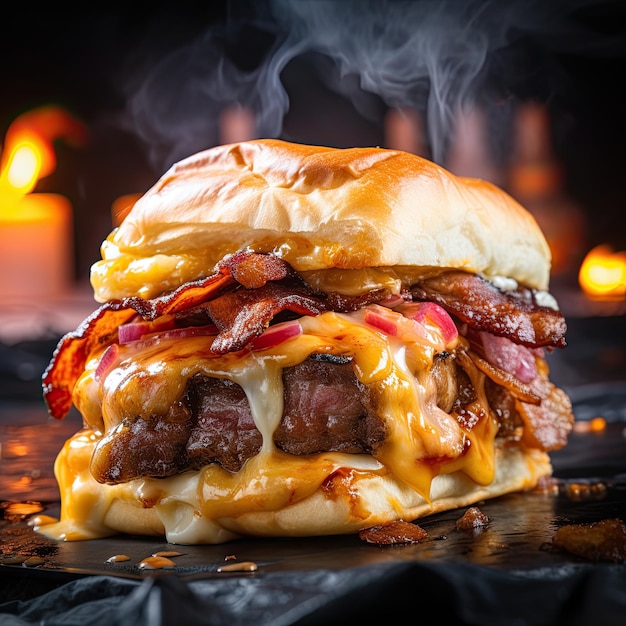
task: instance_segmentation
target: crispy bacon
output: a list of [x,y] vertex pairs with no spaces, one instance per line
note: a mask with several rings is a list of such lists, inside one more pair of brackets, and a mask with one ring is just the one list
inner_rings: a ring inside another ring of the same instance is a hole
[[574,419],[570,400],[566,393],[548,380],[547,372],[540,372],[539,376],[529,385],[535,394],[541,397],[541,403],[536,405],[516,400],[516,406],[525,426],[522,440],[530,447],[535,447],[545,450],[556,450],[561,448],[566,444],[568,436],[573,427]]
[[381,525],[375,526],[363,529],[359,533],[359,538],[368,543],[380,545],[417,544],[428,536],[426,531],[416,524],[400,520]]
[[131,308],[145,319],[152,320],[166,314],[172,314],[187,309],[203,302],[212,297],[218,292],[234,286],[236,282],[230,270],[224,266],[219,266],[218,272],[208,277],[185,283],[173,291],[149,300],[136,296],[125,298],[120,301],[112,301],[105,304],[102,308]]
[[511,394],[517,412],[525,426],[523,440],[528,446],[546,450],[558,450],[566,444],[568,436],[572,429],[574,420],[571,403],[566,393],[551,383],[548,378],[547,365],[543,362],[534,380],[527,384],[522,383],[511,374],[488,362],[471,350],[460,349],[455,352],[456,360],[469,376],[473,367],[478,369],[497,385]]
[[267,282],[283,279],[294,272],[287,263],[274,255],[266,255],[243,251],[226,257],[218,264],[216,273],[208,277],[185,283],[173,291],[149,300],[138,297],[128,297],[119,302],[115,301],[107,304],[115,308],[132,308],[145,319],[152,320],[163,315],[175,313],[186,310],[215,297],[219,293],[238,284],[250,289],[261,287]]
[[184,285],[168,296],[162,296],[151,301],[147,301],[137,297],[131,297],[118,301],[111,301],[104,304],[95,311],[74,330],[63,336],[57,345],[50,362],[42,377],[43,395],[50,415],[56,419],[63,419],[70,410],[72,403],[72,393],[75,385],[84,370],[86,364],[92,354],[117,340],[117,330],[120,325],[129,321],[138,313],[147,319],[155,319],[161,315],[178,310],[188,303],[195,303],[234,283],[230,274],[220,272],[212,277]]
[[511,374],[491,364],[479,356],[471,350],[457,350],[456,357],[463,368],[468,371],[470,367],[470,362],[497,384],[508,389],[513,396],[524,402],[535,404],[541,403],[541,397],[535,394],[529,386],[524,384]]
[[380,289],[372,290],[362,294],[354,295],[349,296],[335,292],[331,292],[327,294],[327,300],[329,309],[334,311],[343,312],[349,312],[358,310],[369,304],[378,303],[390,297],[391,293],[388,289]]
[[148,320],[153,320],[163,315],[182,311],[207,301],[236,286],[239,278],[243,285],[259,285],[265,275],[265,280],[274,280],[287,276],[291,271],[289,265],[274,255],[262,255],[250,252],[241,252],[225,258],[218,266],[216,272],[208,277],[189,282],[171,292],[150,300],[145,300],[139,297],[131,297],[105,303],[84,320],[78,328],[62,337],[42,378],[43,393],[50,415],[56,419],[63,419],[71,409],[73,389],[92,353],[116,341],[118,326],[130,320],[137,314]]
[[270,281],[278,281],[283,279],[290,275],[295,275],[295,273],[288,263],[273,254],[259,254],[246,251],[240,251],[224,258],[224,260],[218,266],[229,270],[236,281],[247,289],[251,289],[261,287]]
[[112,307],[111,305],[103,305],[82,322],[76,330],[67,334],[61,339],[56,348],[51,361],[43,375],[42,381],[44,398],[47,404],[50,415],[56,419],[63,419],[70,410],[72,403],[72,391],[78,379],[83,372],[90,355],[95,351],[115,341],[118,326],[126,322],[133,317],[136,313],[133,309]]
[[[117,328],[139,314],[144,320],[154,320],[164,315],[174,314],[177,326],[213,322],[219,332],[210,349],[219,354],[241,349],[251,340],[265,330],[276,316],[285,311],[298,315],[317,315],[326,310],[352,311],[370,302],[380,301],[389,295],[386,290],[378,290],[357,296],[348,297],[335,294],[314,294],[286,262],[274,255],[242,251],[224,258],[211,276],[186,283],[173,291],[149,300],[134,296],[105,303],[72,332],[62,337],[43,376],[44,399],[53,418],[62,419],[71,408],[73,390],[90,356],[117,341]],[[514,342],[530,346],[564,346],[565,322],[559,312],[537,305],[530,290],[519,290],[513,294],[504,294],[483,279],[464,272],[451,271],[413,286],[411,292],[414,298],[436,302],[473,328],[508,337]],[[481,359],[479,367],[500,385],[505,385],[522,403],[537,402],[537,396],[512,375],[492,367]],[[524,414],[528,421],[535,421],[532,410],[527,409]]]
[[544,346],[565,347],[566,322],[561,312],[537,304],[532,290],[522,289],[509,293],[503,293],[487,281],[476,275],[460,271],[449,271],[427,279],[411,288],[411,293],[414,299],[436,302],[475,329],[489,332],[494,335],[507,337],[516,343],[535,348]]
[[223,295],[205,304],[211,318],[220,332],[210,347],[213,352],[224,353],[241,349],[252,339],[265,330],[271,321],[278,313],[288,310],[299,315],[317,315],[327,309],[322,299],[297,291],[277,283],[268,283],[254,290],[237,290]]

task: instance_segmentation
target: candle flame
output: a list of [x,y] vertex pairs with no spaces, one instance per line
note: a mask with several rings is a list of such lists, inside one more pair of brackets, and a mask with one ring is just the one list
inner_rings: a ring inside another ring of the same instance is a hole
[[623,300],[626,296],[626,252],[614,252],[609,245],[599,245],[588,252],[581,265],[579,272],[579,283],[584,292],[592,298]]
[[44,106],[23,114],[14,120],[6,133],[4,146],[0,156],[0,196],[5,204],[14,201],[31,192],[39,180],[53,172],[56,166],[56,160],[53,144],[53,140],[60,137],[75,145],[82,145],[86,135],[84,126],[62,109],[54,106]]
[[42,163],[42,158],[40,149],[33,142],[22,142],[14,148],[13,153],[10,155],[7,166],[7,182],[13,188],[23,194],[30,192],[34,187],[39,177]]

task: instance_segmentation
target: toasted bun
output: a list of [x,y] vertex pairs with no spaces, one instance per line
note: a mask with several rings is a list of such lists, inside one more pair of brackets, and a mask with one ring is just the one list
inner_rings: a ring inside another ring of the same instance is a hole
[[[190,489],[168,497],[166,504],[144,509],[132,483],[110,487],[99,485],[95,488],[107,510],[104,522],[110,534],[117,532],[138,535],[165,536],[170,543],[185,544],[219,543],[241,536],[271,537],[314,536],[336,534],[350,534],[375,525],[389,523],[397,519],[414,520],[431,514],[474,504],[482,500],[535,487],[539,478],[550,475],[552,469],[548,455],[542,451],[498,446],[496,452],[496,476],[490,485],[478,485],[461,472],[440,475],[433,479],[430,502],[389,476],[365,472],[363,477],[350,483],[350,498],[345,497],[347,485],[340,480],[328,484],[308,497],[284,508],[245,513],[237,517],[225,517],[218,520],[209,520],[199,515],[198,507],[182,494],[202,492],[201,473],[195,472],[185,477],[185,483]],[[54,535],[58,532],[54,526],[44,527],[40,531]],[[114,497],[106,493],[107,489],[114,490]]]
[[375,148],[338,149],[297,144],[276,140],[259,140],[211,148],[175,164],[134,206],[123,222],[103,243],[102,260],[93,265],[91,279],[98,302],[133,295],[149,298],[211,272],[224,255],[246,248],[259,252],[275,252],[299,271],[382,267],[457,268],[486,275],[511,277],[526,286],[547,289],[551,259],[548,245],[534,218],[509,195],[486,181],[458,177],[426,159],[405,152]]

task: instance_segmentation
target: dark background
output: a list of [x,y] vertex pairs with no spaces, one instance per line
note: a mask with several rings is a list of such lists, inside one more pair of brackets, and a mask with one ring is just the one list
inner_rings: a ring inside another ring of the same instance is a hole
[[[0,44],[0,142],[12,121],[23,112],[48,104],[60,105],[88,127],[88,142],[80,148],[57,141],[57,171],[39,182],[37,190],[63,193],[71,199],[75,211],[76,279],[87,279],[90,264],[99,257],[99,244],[111,229],[111,204],[119,195],[145,191],[173,161],[220,142],[216,122],[220,109],[230,103],[248,104],[258,114],[258,136],[278,136],[295,141],[339,146],[384,145],[383,118],[389,107],[405,104],[423,112],[436,87],[453,101],[467,95],[484,102],[492,113],[491,141],[496,157],[504,164],[512,150],[507,115],[512,103],[532,99],[544,103],[551,113],[553,147],[564,168],[567,191],[587,215],[589,245],[608,241],[616,250],[626,250],[626,131],[624,81],[626,74],[626,3],[572,0],[560,2],[519,1],[511,2],[255,2],[253,1],[161,4],[107,3],[100,8],[70,7],[57,4],[3,8]],[[470,62],[448,81],[449,50],[457,59],[471,59],[474,47],[481,51],[475,68]],[[424,53],[432,58],[429,77],[407,76],[398,69],[421,64]],[[379,63],[378,85],[362,80],[370,61]],[[433,153],[443,160],[446,137],[431,137]],[[463,89],[463,72],[475,70],[470,87]],[[407,49],[407,38],[418,32],[424,35]],[[382,62],[383,54],[396,50],[396,60]]]

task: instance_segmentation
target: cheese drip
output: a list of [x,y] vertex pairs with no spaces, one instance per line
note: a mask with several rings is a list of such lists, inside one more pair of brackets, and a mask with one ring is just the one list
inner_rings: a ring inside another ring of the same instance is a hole
[[[326,482],[343,480],[346,493],[353,493],[351,515],[366,524],[369,512],[359,507],[358,483],[374,475],[396,482],[399,490],[413,490],[416,501],[429,501],[431,483],[437,475],[460,470],[479,485],[488,485],[494,478],[494,441],[497,425],[490,416],[483,391],[478,392],[485,415],[473,429],[464,429],[454,418],[437,407],[435,389],[429,373],[435,355],[446,347],[440,332],[429,332],[422,341],[403,342],[365,323],[361,312],[342,314],[330,312],[300,319],[303,333],[269,349],[214,355],[209,352],[211,337],[195,337],[131,343],[120,347],[118,362],[102,382],[95,379],[99,357],[91,359],[74,392],[74,403],[84,416],[86,427],[65,444],[54,467],[61,490],[61,522],[43,527],[41,531],[58,539],[73,540],[113,534],[115,530],[107,525],[107,512],[116,500],[155,509],[162,525],[154,527],[154,534],[164,534],[173,543],[214,543],[232,538],[238,517],[264,511],[277,511],[323,492]],[[89,473],[90,454],[102,435],[116,428],[126,416],[147,417],[166,412],[181,396],[188,379],[197,374],[231,379],[242,387],[250,404],[253,419],[263,438],[262,450],[234,474],[214,465],[166,479],[139,479],[118,485],[99,485]],[[389,437],[375,456],[329,453],[298,457],[277,450],[272,439],[283,412],[282,370],[305,360],[312,352],[351,356],[355,374],[373,392],[381,419],[385,421]],[[395,507],[392,497],[387,506]]]

